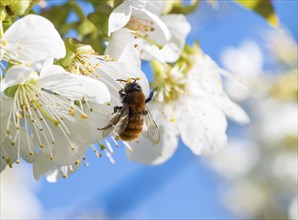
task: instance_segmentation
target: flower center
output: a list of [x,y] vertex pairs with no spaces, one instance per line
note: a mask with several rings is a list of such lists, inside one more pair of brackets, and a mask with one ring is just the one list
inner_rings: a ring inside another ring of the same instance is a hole
[[127,23],[125,27],[133,31],[137,31],[138,32],[144,36],[150,32],[153,32],[155,29],[153,25],[154,25],[154,22],[146,20],[141,18],[131,17],[130,21]]
[[72,73],[86,75],[86,76],[98,78],[100,76],[95,73],[96,68],[97,68],[102,64],[105,62],[108,62],[112,60],[108,55],[104,56],[99,54],[92,49],[89,45],[85,45],[85,46],[77,48],[77,50],[75,54],[74,54],[72,58],[72,62],[67,66],[65,68],[67,71]]
[[171,69],[171,67],[167,65],[166,70],[158,71],[155,72],[154,82],[152,84],[153,87],[158,87],[159,89],[156,96],[156,100],[159,102],[169,102],[174,101],[180,98],[180,97],[188,94],[187,86],[187,82],[186,78],[183,74],[181,68],[179,68],[175,67]]
[[[69,137],[70,132],[66,125],[63,121],[65,116],[75,116],[76,112],[80,112],[82,120],[89,117],[77,106],[71,104],[69,100],[66,100],[51,92],[39,87],[35,80],[28,80],[28,81],[9,90],[11,95],[14,93],[13,99],[6,126],[6,136],[10,141],[11,145],[16,147],[18,151],[18,157],[19,157],[21,145],[24,147],[28,147],[30,156],[35,155],[35,144],[37,144],[41,150],[45,150],[49,155],[49,159],[54,160],[52,152],[55,145],[55,137],[53,131],[55,129],[62,135],[69,144],[72,150],[76,150]],[[59,147],[66,147],[64,146],[56,146]]]
[[140,38],[147,42],[148,43],[156,46],[160,49],[164,46],[160,45],[149,38],[150,33],[155,31],[154,24],[154,22],[153,21],[149,21],[145,19],[133,17],[131,17],[130,21],[127,23],[125,27],[131,31],[135,36],[135,38]]

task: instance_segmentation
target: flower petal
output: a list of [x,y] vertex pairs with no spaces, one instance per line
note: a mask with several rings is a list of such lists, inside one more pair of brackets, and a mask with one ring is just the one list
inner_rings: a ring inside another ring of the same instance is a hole
[[168,28],[164,22],[156,15],[145,9],[142,9],[138,10],[133,10],[132,15],[132,16],[137,18],[146,20],[147,21],[151,21],[153,24],[154,31],[152,31],[148,32],[148,34],[147,38],[152,41],[159,45],[163,46],[165,44],[171,39],[171,34]]
[[[5,169],[9,162],[10,167],[12,164],[16,162],[17,158],[17,152],[16,148],[12,147],[8,139],[7,138],[3,141],[4,140],[1,140],[0,145],[0,172],[1,172]],[[4,158],[6,159],[3,159]]]
[[[192,102],[196,105],[191,105],[191,101],[190,103],[184,105],[189,107],[192,111],[185,114],[186,111],[181,108],[179,113],[180,117],[176,120],[179,122],[181,137],[183,142],[191,149],[193,153],[197,155],[209,153],[214,152],[221,148],[226,144],[227,138],[225,133],[227,126],[227,124],[225,116],[220,109],[208,101],[200,102],[193,100]],[[192,126],[192,129],[189,129],[189,126]]]
[[59,179],[66,176],[63,176],[69,172],[73,172],[79,168],[81,164],[73,164],[71,165],[72,171],[68,170],[69,166],[61,166],[57,164],[53,161],[49,160],[48,156],[42,153],[39,153],[33,165],[33,173],[34,177],[38,180],[42,175],[45,175],[48,182],[55,182]]
[[160,131],[161,136],[160,143],[155,145],[149,140],[142,136],[139,137],[139,143],[133,142],[129,144],[133,150],[131,151],[127,151],[128,158],[133,161],[146,164],[156,165],[161,164],[168,160],[175,152],[178,145],[178,136],[177,131],[171,122],[164,119],[162,114],[161,114],[156,111],[152,111],[153,116],[154,115]]
[[234,120],[239,123],[243,124],[247,124],[250,121],[248,116],[244,110],[237,104],[230,99],[225,93],[222,93],[221,96],[219,96],[216,98],[219,106],[228,117]]
[[184,48],[186,37],[190,31],[191,27],[184,15],[180,15],[173,14],[169,15],[166,15],[161,17],[161,19],[170,31],[171,37],[168,42],[164,45],[162,49],[158,49],[157,47],[153,47],[150,45],[144,45],[143,49],[144,51],[142,54],[142,59],[147,60],[155,59],[160,61],[161,62],[175,62],[180,56]]
[[9,51],[9,53],[19,61],[23,63],[32,63],[50,58],[63,58],[66,53],[64,43],[59,34],[51,22],[42,16],[36,15],[31,14],[24,17],[15,22],[4,34],[3,39],[7,41],[7,45],[6,46]]
[[25,83],[27,80],[32,79],[37,79],[38,77],[37,73],[33,70],[30,68],[23,66],[14,66],[10,68],[9,68],[2,82],[1,83],[1,90],[2,92],[9,87],[17,85],[21,85]]
[[130,1],[131,0],[127,1],[126,1],[121,4],[116,8],[113,11],[110,15],[109,20],[109,37],[110,35],[110,34],[122,28],[127,24],[130,19],[132,13],[132,9],[140,9],[145,7],[146,1],[134,1],[136,0]]
[[164,8],[165,2],[163,1],[147,1],[145,9],[146,9],[151,12],[158,16],[160,16],[162,13]]
[[129,63],[134,66],[139,67],[141,66],[141,61],[139,57],[139,52],[134,48],[134,44],[135,40],[133,35],[125,28],[124,28],[114,32],[113,32],[109,40],[109,43],[105,51],[105,54],[110,56],[116,60],[120,62]]
[[110,94],[108,88],[101,82],[97,80],[84,76],[71,74],[67,72],[61,67],[56,65],[52,65],[44,68],[41,70],[39,83],[42,87],[58,94],[67,98],[75,100],[82,100],[84,96],[87,101],[102,104],[110,101]]

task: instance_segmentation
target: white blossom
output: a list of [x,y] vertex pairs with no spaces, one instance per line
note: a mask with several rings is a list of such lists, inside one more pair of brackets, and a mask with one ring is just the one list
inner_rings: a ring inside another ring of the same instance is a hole
[[[61,67],[54,65],[43,67],[39,74],[32,69],[24,66],[19,66],[11,67],[7,72],[1,84],[1,155],[9,166],[15,161],[19,162],[18,157],[20,156],[29,162],[33,162],[35,158],[36,148],[47,155],[49,160],[53,160],[57,163],[63,165],[71,164],[83,155],[86,149],[85,146],[94,142],[98,137],[98,131],[95,129],[102,120],[87,120],[93,114],[92,107],[87,111],[81,106],[84,101],[88,107],[91,103],[99,104],[103,104],[110,101],[110,94],[107,87],[102,83],[84,76],[70,74]],[[6,152],[8,148],[14,149],[15,153]],[[86,128],[81,130],[81,126]],[[1,165],[2,168],[6,167]]]
[[177,148],[179,135],[186,146],[196,155],[204,154],[214,152],[226,145],[227,139],[226,133],[227,123],[226,116],[227,116],[241,123],[248,123],[248,118],[245,112],[235,103],[228,98],[223,89],[220,74],[222,71],[208,56],[200,52],[195,54],[192,67],[188,71],[184,71],[185,65],[181,64],[177,64],[171,68],[164,66],[158,66],[154,81],[152,85],[158,87],[159,90],[156,95],[156,100],[149,106],[161,132],[161,143],[153,146],[141,136],[138,143],[132,143],[133,152],[128,151],[128,155],[131,160],[151,164],[158,164],[163,162],[170,158]]
[[40,63],[48,62],[52,62],[54,58],[56,59],[63,58],[66,52],[64,44],[59,34],[56,30],[54,26],[50,21],[43,17],[38,15],[28,15],[18,20],[10,26],[0,39],[0,61],[4,61],[8,62],[12,64],[24,64],[28,66],[32,66],[40,68]]
[[161,15],[163,7],[163,1],[131,1],[125,1],[112,12],[109,18],[109,33],[111,36],[106,52],[116,59],[122,57],[127,48],[131,48],[131,55],[146,60],[156,59],[162,62],[175,62],[179,57],[184,47],[186,37],[190,30],[190,25],[183,14]]

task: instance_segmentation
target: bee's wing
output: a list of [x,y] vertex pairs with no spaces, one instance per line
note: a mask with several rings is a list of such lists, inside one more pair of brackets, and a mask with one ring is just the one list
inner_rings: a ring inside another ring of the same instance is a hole
[[160,141],[160,133],[158,127],[155,122],[147,106],[145,106],[145,110],[147,111],[147,114],[143,116],[145,124],[146,125],[143,133],[145,137],[149,139],[153,144],[158,144]]
[[105,137],[109,135],[109,134],[113,136],[115,135],[119,135],[124,131],[127,126],[129,119],[129,106],[127,105],[123,105],[121,110],[111,119],[105,127],[100,129],[101,130],[103,130],[103,137]]

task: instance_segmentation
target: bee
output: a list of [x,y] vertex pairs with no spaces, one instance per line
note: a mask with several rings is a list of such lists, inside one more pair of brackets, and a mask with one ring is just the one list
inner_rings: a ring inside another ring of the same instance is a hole
[[140,85],[136,81],[138,80],[133,78],[131,79],[134,81],[128,80],[117,79],[117,81],[126,83],[124,88],[119,91],[119,93],[123,106],[115,106],[113,114],[115,114],[105,127],[98,130],[103,130],[103,137],[110,135],[115,136],[125,141],[131,141],[136,140],[143,131],[144,136],[150,140],[154,144],[158,144],[160,141],[160,133],[158,128],[149,110],[146,105],[153,97],[155,89],[151,91],[151,92],[146,99],[145,96]]

